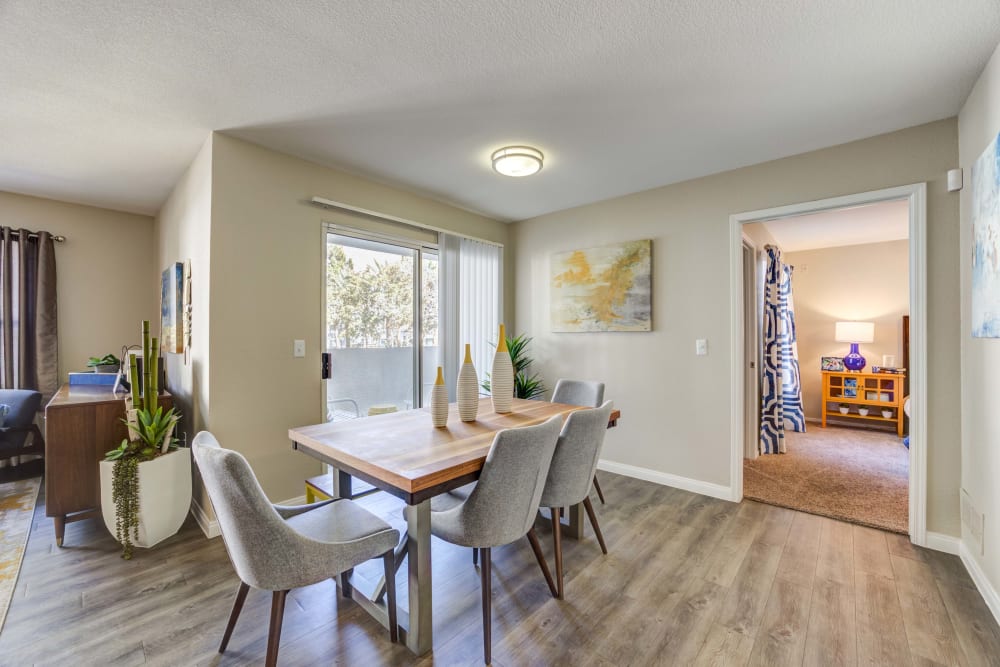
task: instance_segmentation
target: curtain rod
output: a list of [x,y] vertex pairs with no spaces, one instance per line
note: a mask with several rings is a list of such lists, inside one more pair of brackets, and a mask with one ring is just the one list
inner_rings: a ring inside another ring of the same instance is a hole
[[[62,235],[53,235],[52,238],[55,242],[61,243],[66,241],[66,237]],[[35,232],[29,232],[28,235],[29,238],[38,238],[40,233]]]
[[418,228],[438,233],[445,233],[496,246],[503,247],[503,243],[459,233],[443,228],[375,211],[320,197],[314,195],[309,203],[322,208],[340,210],[351,212],[374,218]]

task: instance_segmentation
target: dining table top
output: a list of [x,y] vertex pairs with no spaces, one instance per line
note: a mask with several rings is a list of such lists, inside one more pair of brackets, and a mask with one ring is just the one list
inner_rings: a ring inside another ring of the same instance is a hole
[[[456,404],[450,404],[447,426],[438,428],[432,425],[429,408],[418,409],[289,429],[289,436],[294,448],[319,459],[413,504],[475,480],[478,476],[496,434],[500,430],[539,424],[556,415],[562,416],[587,407],[532,400],[514,399],[511,413],[495,413],[490,397],[480,398],[478,415],[474,422],[461,422]],[[621,412],[614,409],[609,420],[609,427],[616,424]]]

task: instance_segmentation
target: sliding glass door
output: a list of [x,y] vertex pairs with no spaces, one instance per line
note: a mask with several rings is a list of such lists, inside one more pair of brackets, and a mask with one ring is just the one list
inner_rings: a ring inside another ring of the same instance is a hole
[[430,393],[439,359],[438,337],[438,255],[435,247],[332,229],[326,232],[326,257],[324,317],[326,325],[325,347],[330,359],[325,388],[327,421],[339,421],[368,415],[406,410],[421,406]]

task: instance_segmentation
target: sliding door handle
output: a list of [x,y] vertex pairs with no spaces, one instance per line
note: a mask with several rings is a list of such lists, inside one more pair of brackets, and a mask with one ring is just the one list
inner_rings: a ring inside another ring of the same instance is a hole
[[331,375],[331,355],[328,351],[321,354],[321,379],[330,379]]

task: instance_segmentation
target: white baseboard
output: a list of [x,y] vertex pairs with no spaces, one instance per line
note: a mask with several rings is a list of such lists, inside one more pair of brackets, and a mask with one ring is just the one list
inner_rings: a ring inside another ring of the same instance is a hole
[[953,555],[958,555],[961,543],[959,538],[939,533],[931,532],[927,532],[924,547],[930,549]]
[[217,519],[213,518],[210,519],[206,511],[200,505],[193,497],[191,504],[191,512],[205,535],[209,539],[217,537],[221,535],[221,530]]
[[598,469],[675,488],[729,501],[736,501],[731,487],[702,481],[645,468],[601,459],[598,464]]
[[289,506],[306,505],[306,495],[302,495],[293,498],[281,501],[275,503],[273,504],[284,506]]
[[960,542],[959,556],[964,564],[972,579],[998,624],[1000,624],[1000,594],[987,577],[985,573],[964,542]]

